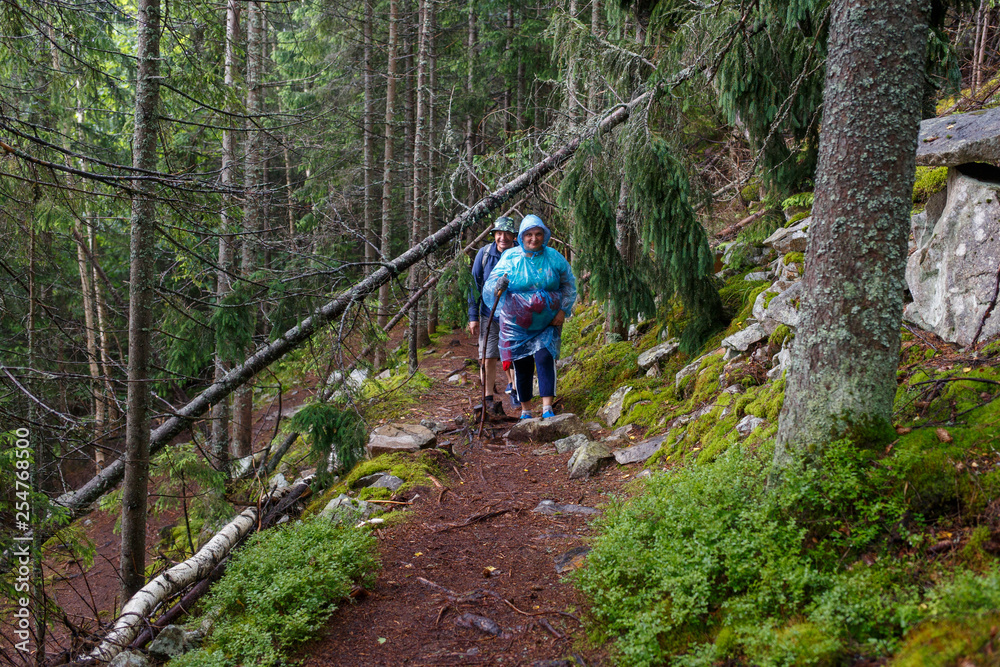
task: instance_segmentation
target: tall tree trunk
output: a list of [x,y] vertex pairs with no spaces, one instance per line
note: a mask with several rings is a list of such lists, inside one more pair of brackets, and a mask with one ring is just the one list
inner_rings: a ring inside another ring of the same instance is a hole
[[[505,76],[505,85],[503,95],[503,104],[504,110],[503,119],[503,124],[504,134],[509,136],[514,126],[512,112],[512,93],[509,79]],[[508,2],[506,13],[506,26],[504,57],[508,59],[512,57],[513,34],[514,28],[514,12],[513,5]]]
[[[233,215],[236,205],[231,190],[235,183],[236,164],[235,133],[229,129],[224,129],[222,136],[221,182],[224,190],[220,226],[218,253],[218,269],[216,273],[216,304],[220,307],[232,289],[231,277],[234,266],[234,226]],[[226,470],[228,465],[230,402],[228,398],[212,407],[210,455],[217,470]],[[240,29],[240,9],[239,0],[227,0],[226,21],[226,38],[224,60],[224,83],[231,98],[236,77],[236,53]],[[229,371],[229,364],[224,355],[221,337],[217,336],[214,363],[214,381],[219,381]]]
[[[427,115],[426,107],[427,71],[427,0],[418,0],[417,41],[416,100],[415,104],[411,226],[410,233],[411,247],[419,243],[423,235],[425,215],[423,208],[423,186],[422,177],[425,169],[426,153],[426,143],[425,139]],[[415,373],[418,367],[417,350],[423,343],[422,338],[426,337],[426,329],[421,336],[421,310],[419,302],[413,309],[410,320],[408,354],[408,365],[411,373]],[[410,268],[408,287],[411,292],[418,290],[422,283],[422,275],[418,264]]]
[[[596,67],[592,67],[588,79],[588,96],[587,113],[588,119],[593,118],[599,109],[603,107],[602,101],[599,94],[599,79],[598,72]],[[601,4],[600,0],[591,0],[591,34],[595,37],[599,37],[602,31],[602,27]]]
[[[263,157],[263,133],[259,128],[263,106],[263,92],[262,79],[264,52],[264,23],[263,8],[259,0],[250,0],[248,7],[247,36],[247,113],[249,117],[247,129],[245,164],[245,189],[244,220],[240,274],[242,279],[249,279],[257,267],[258,236],[262,227],[264,186]],[[238,458],[250,456],[252,448],[253,387],[248,382],[236,393],[234,402],[233,429],[233,455]],[[249,304],[240,304],[245,308],[256,308]],[[255,314],[250,321],[256,322]]]
[[[74,238],[77,244],[78,271],[80,276],[83,307],[88,367],[91,378],[90,392],[93,400],[95,420],[95,430],[100,433],[103,429],[104,411],[104,398],[103,381],[99,362],[95,316],[95,302],[92,278],[93,272],[89,259],[90,255],[86,246],[83,225],[77,219],[74,223]],[[95,453],[95,467],[99,470],[103,464],[103,453],[99,443]]]
[[366,275],[370,275],[374,269],[373,263],[376,258],[379,240],[374,228],[374,210],[376,206],[372,188],[375,178],[374,169],[375,156],[373,93],[373,15],[372,0],[363,0],[364,8],[363,31],[363,81],[364,97],[363,124],[364,140],[363,144],[364,196],[364,224]]
[[[126,601],[145,584],[145,540],[149,463],[149,411],[150,403],[149,368],[151,343],[153,288],[155,277],[154,255],[155,203],[152,184],[144,179],[133,182],[130,253],[128,376],[124,482],[122,500],[120,568],[121,600]],[[137,71],[133,149],[133,166],[138,170],[151,171],[156,169],[156,144],[160,79],[159,66],[160,0],[139,0],[137,11]]]
[[[395,103],[397,84],[397,58],[399,11],[399,0],[390,0],[389,10],[387,79],[385,112],[381,225],[380,245],[381,261],[386,261],[390,255],[392,212],[392,172],[394,152],[394,127]],[[390,285],[386,283],[379,288],[379,300],[378,325],[383,328],[389,320]],[[377,357],[376,365],[382,360]]]
[[476,69],[477,34],[476,17],[474,0],[468,1],[467,54],[467,68],[466,97],[470,106],[466,116],[466,136],[465,144],[466,160],[468,168],[466,203],[471,206],[477,198],[478,189],[474,171],[475,143],[475,128],[471,104],[474,98],[475,88],[474,78]]
[[876,3],[859,0],[834,0],[831,4],[831,19],[814,215],[807,251],[803,295],[774,458],[777,465],[787,464],[791,451],[845,437],[871,441],[892,436],[891,411],[895,394],[912,189],[928,26],[921,0],[886,0]]
[[[435,141],[436,68],[437,62],[435,47],[436,11],[434,0],[427,0],[427,40],[428,66],[427,116],[426,181],[425,187],[427,202],[424,236],[434,233],[437,229],[436,219],[435,160]],[[437,327],[438,309],[437,290],[430,290],[427,295],[425,317],[422,326],[428,344]],[[426,276],[422,275],[421,286]]]
[[[623,179],[620,185],[619,199],[616,209],[616,248],[625,265],[631,266],[634,259],[631,248],[634,244],[628,202],[628,195],[629,191],[627,181]],[[607,327],[609,333],[618,335],[623,340],[627,338],[628,324],[622,317],[614,315],[609,303],[609,309],[607,315]]]
[[286,193],[286,210],[288,226],[288,240],[291,247],[294,248],[295,232],[295,218],[293,190],[292,168],[290,156],[289,145],[290,137],[285,136],[283,140],[283,152]]
[[105,435],[107,430],[107,424],[116,418],[114,411],[115,399],[111,376],[111,361],[107,331],[108,321],[107,305],[100,279],[98,264],[98,250],[93,225],[86,227],[87,235],[87,243],[90,253],[91,280],[94,290],[94,302],[97,319],[96,328],[101,380],[102,384],[96,389],[100,394],[102,411],[97,412],[95,419],[95,431],[93,440],[95,448],[95,466],[99,473],[105,465],[106,455]]

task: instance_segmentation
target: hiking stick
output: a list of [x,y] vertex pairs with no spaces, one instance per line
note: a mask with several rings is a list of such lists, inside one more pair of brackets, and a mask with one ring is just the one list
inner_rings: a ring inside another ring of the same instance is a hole
[[480,362],[480,366],[482,373],[482,383],[481,420],[477,438],[481,438],[485,421],[486,409],[486,394],[487,390],[486,375],[486,349],[490,331],[496,309],[500,301],[500,298],[506,290],[508,283],[507,275],[503,275],[498,281],[494,293],[495,300],[490,312],[485,331],[484,340]]

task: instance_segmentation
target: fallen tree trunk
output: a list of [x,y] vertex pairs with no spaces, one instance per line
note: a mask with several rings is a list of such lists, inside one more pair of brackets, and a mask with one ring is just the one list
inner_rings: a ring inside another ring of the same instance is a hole
[[[143,587],[123,607],[121,613],[111,630],[89,656],[89,660],[110,661],[136,638],[157,606],[191,585],[210,576],[218,565],[228,556],[232,549],[258,526],[259,512],[296,491],[296,500],[309,485],[303,483],[275,491],[269,495],[261,508],[253,507],[246,509],[220,531],[191,558],[166,570]],[[280,502],[279,507],[288,507],[291,503]]]
[[[191,609],[194,603],[208,592],[212,584],[224,574],[232,553],[230,553],[218,563],[208,576],[201,580],[190,590],[170,609],[157,618],[156,622],[145,627],[128,648],[134,649],[142,648],[155,638],[156,634]],[[259,523],[258,531],[266,529],[275,524],[290,509],[292,505],[310,494],[310,489],[308,483],[300,482],[293,486],[287,494]]]
[[[628,119],[635,108],[648,102],[651,93],[647,92],[629,102],[613,108],[584,133],[558,149],[526,171],[480,200],[449,223],[347,290],[341,292],[307,318],[268,344],[255,351],[245,362],[234,368],[177,411],[151,433],[149,451],[152,456],[216,404],[283,356],[306,342],[326,325],[344,313],[350,305],[363,299],[422,259],[443,246],[465,229],[479,222],[516,194],[537,183],[546,175],[561,166],[571,158],[582,143],[596,135],[608,131]],[[59,496],[54,502],[68,511],[71,520],[88,512],[91,504],[121,481],[124,470],[124,460],[119,458],[79,489]]]

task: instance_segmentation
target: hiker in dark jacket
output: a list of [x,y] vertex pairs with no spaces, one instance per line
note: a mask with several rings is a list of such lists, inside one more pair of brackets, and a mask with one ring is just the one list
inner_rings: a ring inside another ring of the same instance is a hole
[[[499,217],[492,228],[494,242],[480,249],[477,254],[472,266],[472,274],[475,286],[470,292],[468,299],[468,314],[470,334],[479,338],[479,359],[485,358],[485,369],[481,369],[480,376],[486,387],[486,404],[484,408],[494,415],[503,416],[502,395],[497,395],[495,386],[497,362],[500,357],[499,348],[499,322],[495,321],[491,327],[487,338],[486,326],[491,310],[485,306],[481,294],[484,283],[504,252],[514,246],[516,228],[513,220],[506,217]],[[507,385],[507,393],[511,394],[512,400],[515,407],[519,405],[511,380]]]

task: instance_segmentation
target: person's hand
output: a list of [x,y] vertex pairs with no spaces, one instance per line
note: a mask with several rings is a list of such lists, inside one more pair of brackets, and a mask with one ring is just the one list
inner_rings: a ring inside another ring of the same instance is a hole
[[551,322],[551,326],[562,326],[564,322],[565,318],[565,311],[560,310],[555,316]]
[[468,327],[470,334],[475,337],[478,337],[479,333],[479,321],[469,321]]

